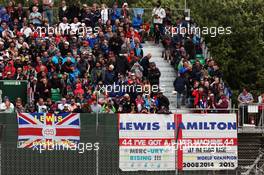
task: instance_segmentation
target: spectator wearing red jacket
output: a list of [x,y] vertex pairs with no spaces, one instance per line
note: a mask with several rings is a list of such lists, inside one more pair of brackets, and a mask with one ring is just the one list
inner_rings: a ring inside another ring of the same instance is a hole
[[9,61],[7,65],[5,67],[3,73],[3,77],[6,78],[7,77],[12,79],[14,76],[16,72],[16,70],[14,66],[14,62],[13,61]]
[[75,96],[79,95],[83,95],[84,93],[84,89],[83,91],[81,83],[77,83],[76,85],[76,89],[74,90],[74,94]]

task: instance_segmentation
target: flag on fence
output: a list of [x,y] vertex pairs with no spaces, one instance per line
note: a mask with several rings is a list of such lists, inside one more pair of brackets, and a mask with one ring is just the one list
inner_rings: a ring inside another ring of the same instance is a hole
[[80,114],[72,113],[54,114],[46,113],[48,114],[40,113],[17,113],[18,129],[18,148],[31,148],[36,145],[41,146],[47,147],[47,145],[52,146],[74,146],[79,142],[80,138]]

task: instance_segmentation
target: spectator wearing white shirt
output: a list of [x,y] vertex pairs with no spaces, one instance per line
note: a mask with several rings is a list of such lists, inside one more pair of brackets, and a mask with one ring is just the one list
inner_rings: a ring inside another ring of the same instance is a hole
[[80,30],[78,30],[81,25],[82,25],[81,22],[79,22],[77,17],[74,17],[73,21],[74,22],[70,24],[71,32],[73,34],[79,34],[78,31]]
[[27,26],[29,25],[26,24],[24,25],[23,26],[20,30],[20,32],[24,34],[26,37],[27,39],[29,37],[32,32],[33,32],[31,28]]
[[[248,112],[248,105],[251,103],[253,103],[254,99],[252,94],[248,92],[249,91],[245,88],[243,88],[243,92],[238,96],[238,100],[239,104],[240,115],[242,118],[241,120],[240,120],[241,127],[243,124],[247,124],[249,123]],[[242,120],[243,119],[244,119],[244,121]]]
[[2,104],[1,102],[0,108],[0,112],[7,113],[13,113],[14,111],[14,106],[10,101],[8,97],[4,97],[4,100]]
[[63,19],[61,23],[59,25],[59,31],[61,35],[65,35],[70,34],[68,33],[70,28],[70,24],[68,23],[68,19],[65,17],[63,17]]
[[37,105],[37,109],[38,113],[47,113],[48,111],[47,107],[44,102],[43,98],[39,98]]
[[156,6],[153,10],[152,13],[153,21],[155,32],[155,43],[158,44],[159,44],[160,37],[163,32],[163,20],[166,16],[166,12],[165,11],[161,6],[161,1],[158,1]]
[[58,105],[58,109],[61,111],[63,111],[65,107],[68,107],[70,105],[68,104],[67,103],[66,98],[62,98],[60,103]]
[[109,17],[108,10],[108,9],[106,5],[104,4],[102,4],[101,7],[101,15],[102,23],[105,24],[106,24],[106,23],[108,20],[108,15]]

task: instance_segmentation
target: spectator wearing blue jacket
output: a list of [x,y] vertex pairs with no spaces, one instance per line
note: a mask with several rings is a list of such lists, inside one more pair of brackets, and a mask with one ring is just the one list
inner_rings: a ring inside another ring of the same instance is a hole
[[118,10],[118,6],[116,2],[113,6],[113,8],[110,13],[111,23],[114,24],[116,19],[119,19],[121,16],[121,11],[119,8]]
[[132,22],[133,28],[139,30],[141,27],[143,23],[142,18],[140,14],[137,14],[137,16],[133,18]]

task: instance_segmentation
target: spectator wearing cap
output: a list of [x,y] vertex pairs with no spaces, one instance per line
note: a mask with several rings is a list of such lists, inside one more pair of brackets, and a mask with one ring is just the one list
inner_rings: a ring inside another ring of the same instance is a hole
[[161,75],[161,74],[158,68],[157,68],[155,63],[153,62],[151,62],[150,65],[150,67],[148,71],[148,78],[150,82],[150,83],[152,86],[155,85],[159,86],[159,79]]
[[13,113],[15,108],[13,104],[14,103],[11,103],[9,98],[8,97],[4,97],[4,101],[1,103],[0,108],[0,112],[7,113]]
[[80,48],[80,52],[82,53],[86,52],[91,53],[92,51],[90,46],[89,48],[89,42],[88,41],[84,41],[83,40],[82,45]]
[[62,41],[59,45],[59,47],[61,54],[62,57],[66,57],[69,52],[70,54],[71,50],[69,46],[69,42],[67,41],[63,42]]

